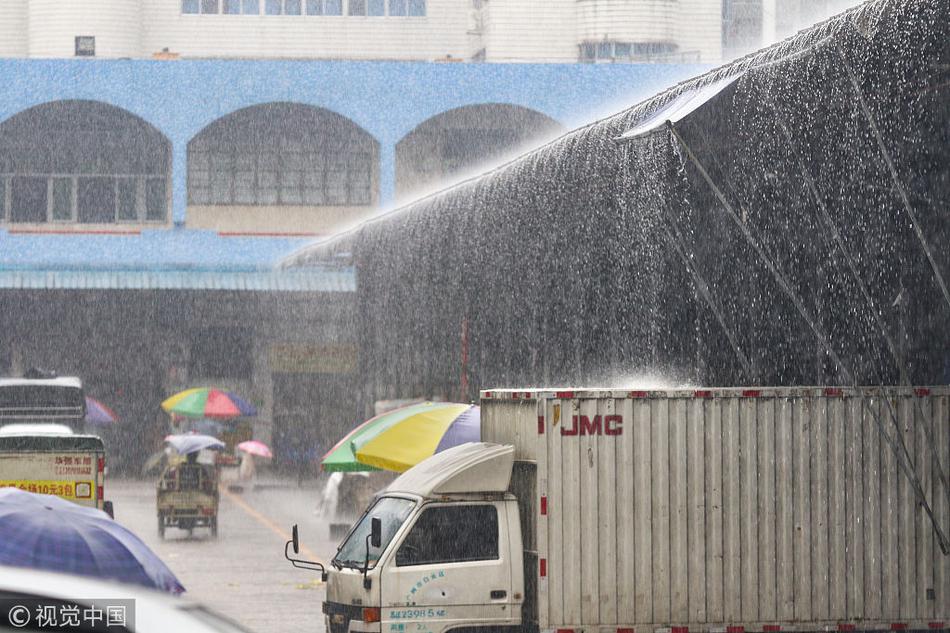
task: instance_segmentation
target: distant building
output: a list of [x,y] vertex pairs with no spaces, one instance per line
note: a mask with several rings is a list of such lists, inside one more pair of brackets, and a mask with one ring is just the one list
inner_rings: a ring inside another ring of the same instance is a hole
[[721,0],[491,0],[89,0],[65,2],[57,0],[4,0],[0,5],[0,56],[38,58],[89,57],[120,58],[253,58],[515,62],[718,62],[721,58]]

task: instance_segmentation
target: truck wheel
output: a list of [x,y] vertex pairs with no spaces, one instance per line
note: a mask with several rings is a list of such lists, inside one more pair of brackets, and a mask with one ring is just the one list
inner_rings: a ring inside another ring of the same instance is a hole
[[165,535],[165,523],[164,518],[162,514],[158,514],[158,533],[160,538],[164,539]]

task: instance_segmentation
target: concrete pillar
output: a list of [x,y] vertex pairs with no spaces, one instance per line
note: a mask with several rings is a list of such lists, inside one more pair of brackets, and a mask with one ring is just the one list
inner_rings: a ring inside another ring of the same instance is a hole
[[182,139],[172,140],[172,217],[175,225],[184,224],[186,219],[187,201],[187,139]]
[[379,184],[380,190],[379,207],[382,208],[391,205],[394,199],[395,185],[395,141],[380,140],[380,169]]

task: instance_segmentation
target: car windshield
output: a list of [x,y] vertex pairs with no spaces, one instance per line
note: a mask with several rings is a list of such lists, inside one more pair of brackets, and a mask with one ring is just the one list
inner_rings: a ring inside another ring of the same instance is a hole
[[[392,497],[382,497],[363,515],[358,525],[351,532],[349,536],[341,546],[333,562],[341,567],[354,567],[361,566],[368,558],[368,567],[373,568],[381,555],[386,549],[392,539],[404,522],[415,505],[414,501],[408,499]],[[369,546],[367,551],[367,538],[371,532],[372,518],[379,518],[382,523],[381,540],[379,548]]]

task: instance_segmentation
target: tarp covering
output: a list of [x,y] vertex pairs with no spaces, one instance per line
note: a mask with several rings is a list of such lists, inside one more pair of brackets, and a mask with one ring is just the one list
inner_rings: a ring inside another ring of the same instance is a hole
[[[944,0],[875,0],[761,51],[681,84],[645,102],[569,134],[491,172],[397,210],[290,258],[289,265],[327,262],[347,252],[357,269],[358,290],[353,322],[363,346],[360,362],[366,400],[420,395],[473,398],[478,388],[565,384],[577,386],[896,383],[909,380],[917,384],[950,382],[950,306],[939,286],[950,274],[950,183],[945,165],[950,164],[950,4]],[[615,140],[625,133],[687,111],[687,104],[696,106],[676,126],[676,134],[648,134],[625,143]]]

